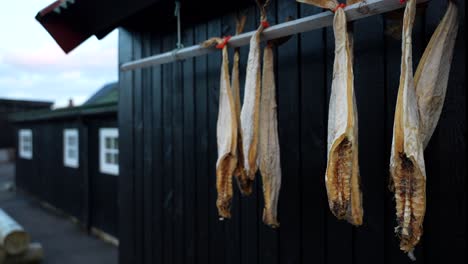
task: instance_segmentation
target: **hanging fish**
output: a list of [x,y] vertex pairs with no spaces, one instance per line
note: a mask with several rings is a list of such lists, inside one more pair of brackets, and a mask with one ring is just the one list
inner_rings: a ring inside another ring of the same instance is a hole
[[362,224],[363,219],[362,196],[360,188],[360,180],[358,158],[358,123],[356,102],[354,92],[354,83],[352,59],[352,44],[348,36],[346,19],[346,15],[343,9],[344,5],[339,3],[335,0],[297,0],[300,2],[311,4],[334,11],[335,13],[333,24],[335,39],[335,55],[331,93],[329,108],[328,127],[328,150],[327,154],[328,160],[325,179],[329,205],[332,213],[339,219],[345,219],[350,223],[357,226]]
[[401,73],[395,114],[390,164],[390,173],[392,179],[396,204],[397,226],[395,231],[400,238],[400,249],[408,253],[411,258],[412,254],[415,245],[419,242],[423,231],[422,227],[425,212],[426,196],[426,174],[423,153],[423,142],[421,136],[420,121],[412,65],[412,31],[416,9],[416,0],[408,0],[406,6],[403,20]]
[[458,7],[453,1],[449,1],[447,10],[443,18],[433,34],[426,48],[420,61],[414,77],[414,81],[416,88],[416,95],[417,97],[421,124],[421,141],[425,149],[437,125],[441,113],[445,98],[452,57],[458,30]]
[[250,41],[250,48],[248,56],[248,60],[243,104],[241,112],[241,119],[242,139],[244,159],[244,169],[247,176],[246,181],[241,183],[246,194],[252,193],[252,185],[258,168],[257,165],[258,143],[259,127],[259,114],[261,90],[261,64],[260,57],[261,53],[260,44],[260,35],[267,26],[266,19],[266,8],[271,0],[267,0],[263,2],[257,1],[258,4],[261,10],[261,22],[262,22]]
[[230,209],[233,195],[232,180],[233,174],[237,164],[237,141],[238,127],[233,94],[230,84],[229,69],[229,64],[227,46],[227,42],[229,38],[219,39],[221,38],[213,38],[202,43],[202,46],[207,47],[217,44],[217,48],[222,49],[222,64],[221,69],[219,107],[217,125],[217,137],[218,157],[216,165],[216,186],[218,195],[216,203],[220,220],[231,217]]
[[[240,89],[239,70],[240,52],[240,48],[234,48],[234,59],[231,77],[232,79],[231,87],[235,106],[235,113],[237,118],[238,128],[238,132],[237,136],[238,140],[237,147],[237,157],[238,159],[236,168],[234,172],[240,192],[244,195],[249,195],[252,190],[251,186],[250,181],[244,169],[244,159],[242,139],[242,130],[240,120],[241,103],[240,100]],[[241,16],[243,17],[237,18],[236,25],[236,36],[243,32],[246,20],[246,16]]]
[[264,199],[263,222],[268,225],[274,228],[279,227],[277,219],[277,207],[281,182],[280,149],[277,122],[277,117],[276,92],[274,71],[273,54],[272,44],[268,44],[264,50],[262,88],[260,113],[259,140],[259,167],[262,178]]
[[[275,76],[274,73],[274,55],[273,48],[282,44],[292,37],[289,36],[268,41],[264,49],[260,111],[259,140],[259,150],[258,161],[260,172],[262,177],[264,201],[263,218],[263,222],[273,228],[279,227],[279,223],[277,219],[277,208],[281,184],[280,144],[279,143],[277,112]],[[289,21],[293,18],[289,17],[285,21]]]

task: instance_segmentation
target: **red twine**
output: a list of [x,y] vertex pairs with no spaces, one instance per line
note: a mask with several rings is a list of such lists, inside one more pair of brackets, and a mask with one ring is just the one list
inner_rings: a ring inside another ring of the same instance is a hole
[[265,21],[261,21],[261,24],[263,28],[268,28],[270,26],[268,22],[269,21],[263,20]]
[[336,7],[336,8],[332,10],[332,12],[336,12],[339,8],[345,8],[346,6],[347,5],[343,3],[339,3]]
[[404,4],[407,0],[399,0],[400,4]]
[[231,37],[232,36],[228,36],[224,37],[222,42],[216,45],[216,48],[219,49],[223,49],[227,44]]

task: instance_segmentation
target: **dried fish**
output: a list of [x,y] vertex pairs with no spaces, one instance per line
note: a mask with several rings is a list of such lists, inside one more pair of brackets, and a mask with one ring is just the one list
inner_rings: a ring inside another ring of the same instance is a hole
[[420,61],[414,77],[414,81],[416,89],[421,125],[421,141],[424,147],[426,147],[437,125],[443,106],[447,88],[448,80],[455,42],[458,30],[458,7],[453,1],[449,1],[447,10],[443,18],[433,34]]
[[[240,52],[240,48],[235,48],[234,53],[234,59],[231,77],[232,78],[232,82],[231,86],[232,90],[235,107],[235,111],[237,119],[238,127],[238,133],[237,137],[238,141],[237,148],[237,157],[238,159],[236,168],[234,172],[240,192],[244,195],[249,195],[252,191],[252,185],[244,169],[244,159],[242,139],[242,130],[240,120],[240,113],[241,109],[240,94],[239,68]],[[243,16],[237,19],[236,31],[236,35],[242,33],[246,20],[246,16]]]
[[346,20],[346,15],[336,0],[298,0],[298,1],[333,10],[335,13],[333,24],[335,39],[335,57],[329,110],[328,127],[328,161],[325,179],[329,204],[332,213],[339,219],[345,219],[350,223],[354,225],[361,225],[363,220],[362,195],[360,188],[360,180],[358,158],[358,123],[356,102],[354,92],[354,83],[352,59],[352,38],[348,36]]
[[[263,222],[273,228],[279,227],[279,223],[277,219],[277,208],[281,184],[280,144],[279,143],[276,97],[276,90],[274,70],[274,63],[273,48],[281,45],[289,40],[292,36],[287,36],[268,41],[264,49],[261,98],[260,111],[259,149],[258,162],[262,178],[264,199]],[[292,20],[292,16],[287,16],[286,21]]]
[[259,166],[262,178],[264,199],[263,222],[268,225],[274,228],[279,227],[279,223],[277,220],[277,207],[281,183],[280,149],[277,122],[277,114],[275,78],[274,73],[273,51],[271,41],[264,49],[263,65],[262,88],[260,112],[259,149]]
[[398,226],[395,230],[400,239],[400,249],[411,254],[415,245],[419,242],[423,231],[422,227],[425,212],[426,192],[425,194],[426,182],[426,176],[424,159],[423,154],[423,145],[420,133],[420,121],[413,77],[412,58],[412,31],[416,9],[416,0],[408,0],[406,6],[403,21],[401,74],[395,115],[392,148],[391,150],[390,171],[394,187],[396,206],[396,211]]
[[[216,205],[217,205],[219,215],[221,220],[227,218],[231,218],[230,208],[233,195],[232,178],[234,171],[237,165],[237,138],[238,128],[234,99],[230,85],[229,74],[229,64],[227,46],[225,42],[222,48],[222,64],[220,82],[220,88],[219,107],[217,125],[217,137],[218,157],[216,165],[216,186],[218,194]],[[203,43],[204,47],[222,43],[227,40],[217,38],[213,38]]]
[[[245,88],[244,93],[244,100],[241,112],[241,122],[244,159],[244,167],[247,177],[247,182],[242,184],[250,190],[254,180],[258,168],[257,166],[259,117],[261,80],[260,53],[261,53],[260,44],[260,36],[265,28],[264,23],[261,23],[255,34],[252,37],[250,41],[250,47],[248,59]],[[266,0],[262,6],[259,2],[261,9],[261,22],[266,21],[266,16],[265,7],[269,4],[269,0]]]

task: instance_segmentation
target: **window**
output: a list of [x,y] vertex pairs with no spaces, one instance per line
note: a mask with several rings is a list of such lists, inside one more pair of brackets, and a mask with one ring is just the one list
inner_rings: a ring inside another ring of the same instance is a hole
[[65,129],[64,132],[63,136],[64,156],[64,165],[67,167],[78,168],[79,166],[79,137],[78,130],[76,129]]
[[119,159],[118,136],[118,128],[101,128],[100,131],[100,172],[109,174],[114,175],[119,175]]
[[19,130],[19,155],[21,158],[28,159],[32,159],[33,155],[33,145],[32,130],[28,129],[23,129]]

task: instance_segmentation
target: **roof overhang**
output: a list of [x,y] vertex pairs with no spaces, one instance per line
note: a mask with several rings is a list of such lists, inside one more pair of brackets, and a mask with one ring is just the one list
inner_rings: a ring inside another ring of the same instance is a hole
[[[175,22],[174,14],[175,0],[57,0],[36,14],[36,18],[55,40],[64,51],[68,53],[85,41],[85,40],[94,35],[99,39],[103,38],[114,29],[120,26],[130,26],[134,29],[141,28],[145,30],[150,29],[156,31],[173,31]],[[186,24],[200,22],[215,17],[217,17],[227,12],[239,9],[255,3],[254,0],[241,0],[220,2],[219,0],[199,0],[195,1],[185,0],[180,0],[181,4],[182,22]],[[214,14],[212,10],[217,10]]]

